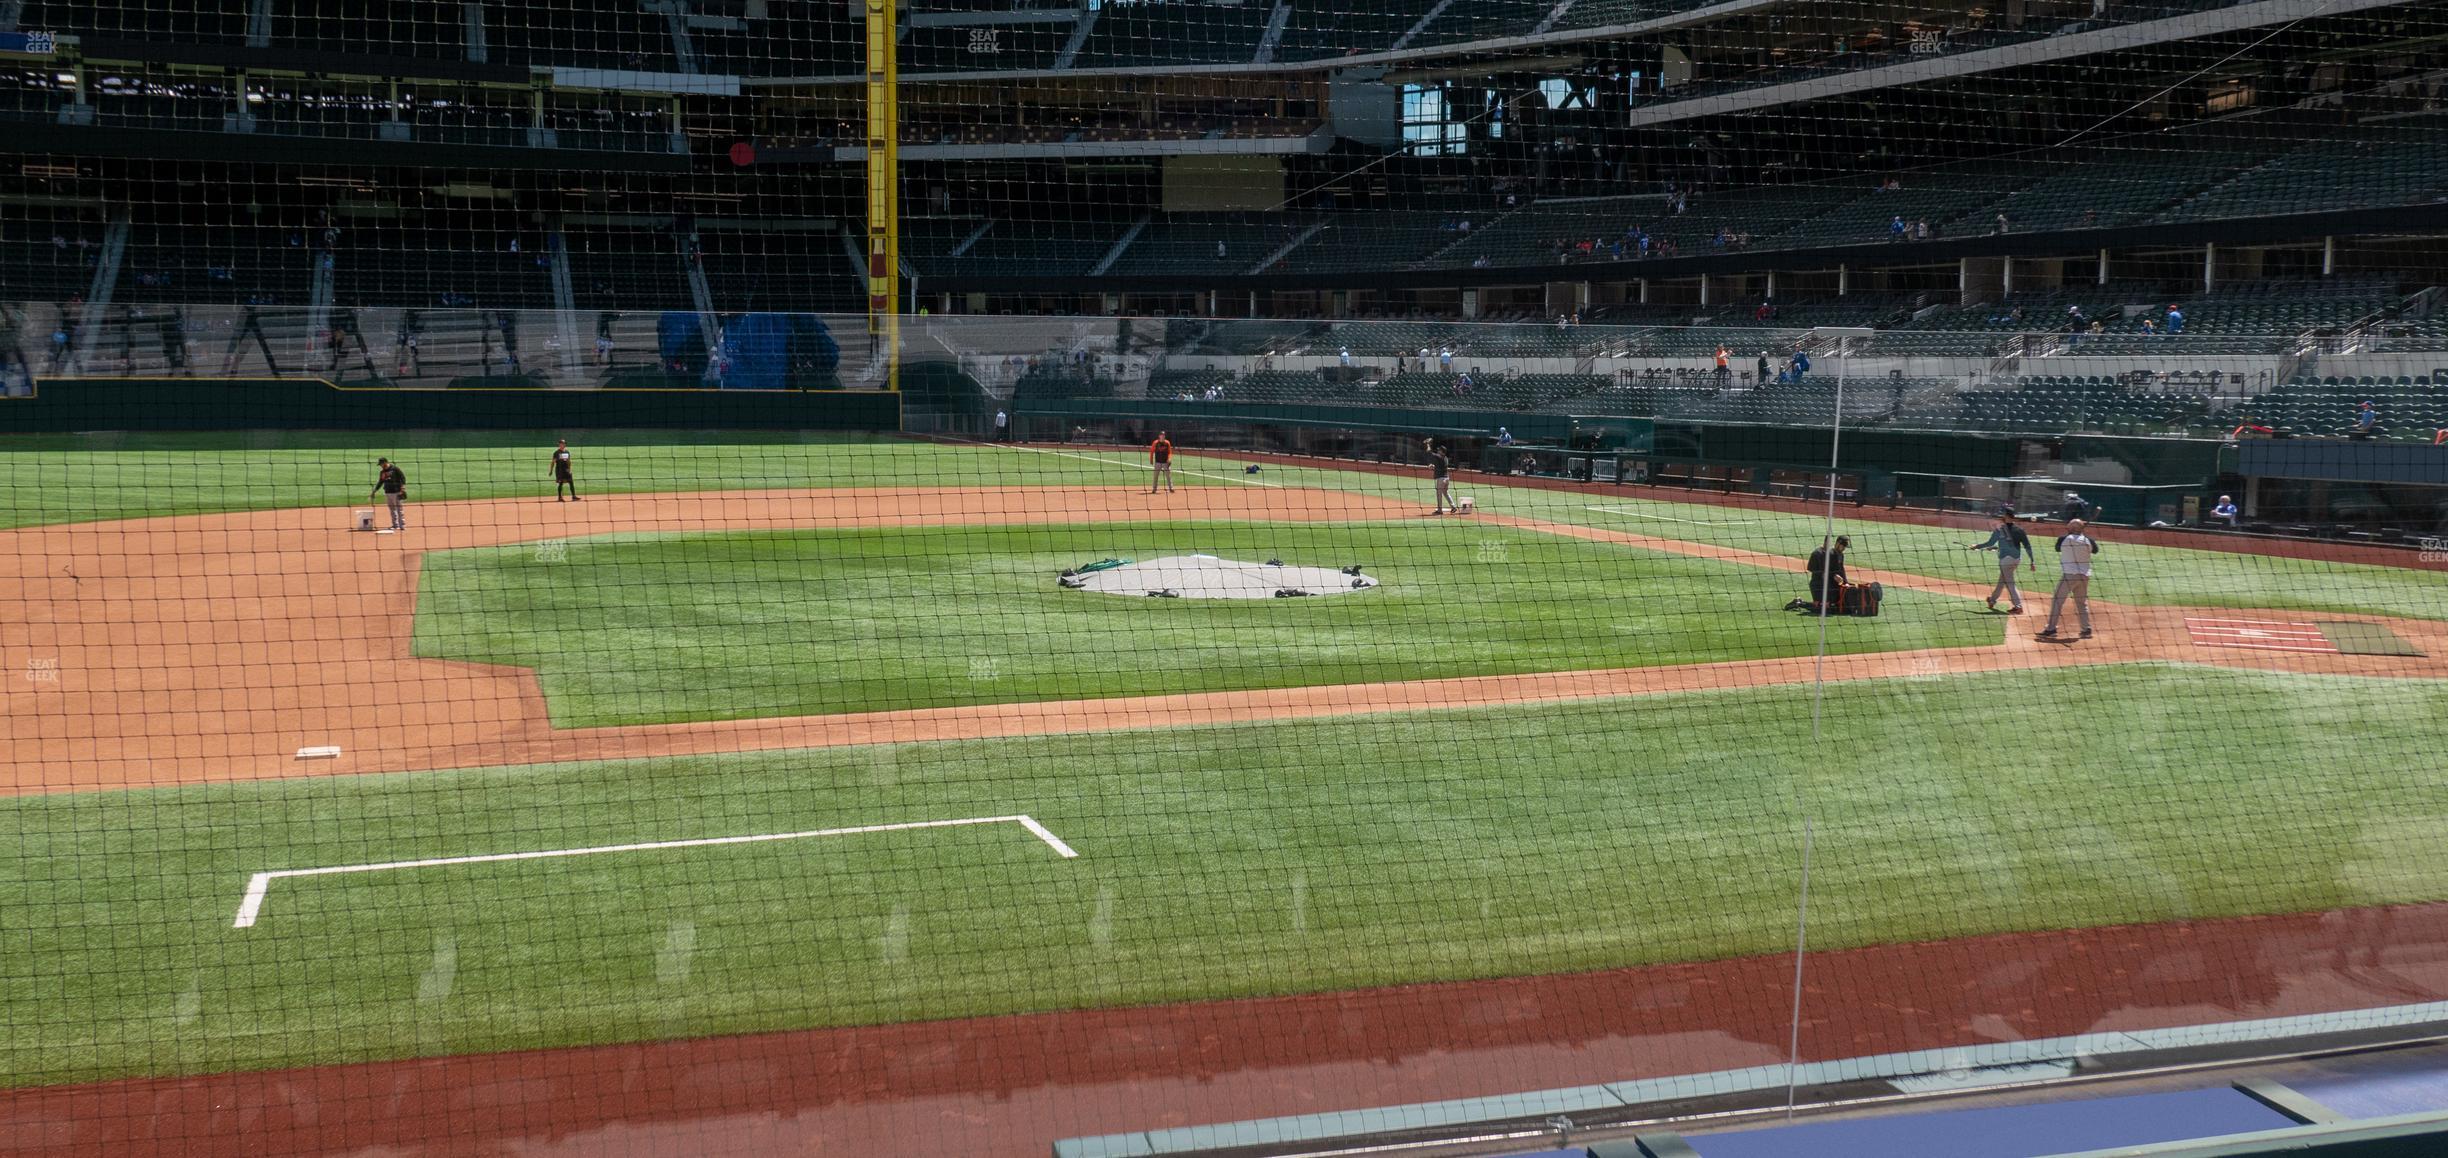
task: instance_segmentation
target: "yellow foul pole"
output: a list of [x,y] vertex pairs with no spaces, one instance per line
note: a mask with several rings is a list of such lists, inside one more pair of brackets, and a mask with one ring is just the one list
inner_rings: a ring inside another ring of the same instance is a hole
[[868,328],[872,341],[884,344],[888,387],[898,391],[900,362],[898,179],[897,152],[898,142],[896,0],[866,0],[866,160],[868,256]]

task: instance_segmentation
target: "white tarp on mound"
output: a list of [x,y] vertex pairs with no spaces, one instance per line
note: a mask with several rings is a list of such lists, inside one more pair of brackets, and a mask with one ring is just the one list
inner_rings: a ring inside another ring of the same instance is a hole
[[1169,593],[1183,599],[1268,599],[1287,591],[1314,596],[1345,594],[1377,586],[1376,579],[1332,568],[1244,562],[1203,555],[1158,558],[1067,578],[1064,585],[1091,592],[1139,597]]

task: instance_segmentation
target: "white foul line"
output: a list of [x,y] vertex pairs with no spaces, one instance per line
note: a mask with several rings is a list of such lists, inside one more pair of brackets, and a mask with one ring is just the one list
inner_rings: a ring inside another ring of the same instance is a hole
[[1632,517],[1704,526],[1735,526],[1757,524],[1760,520],[1707,521],[1686,519],[1650,513],[1619,507],[1591,505],[1585,505],[1583,509],[1596,512],[1615,514]]
[[458,865],[561,858],[601,854],[786,841],[822,837],[1017,822],[1065,859],[1079,857],[1078,852],[1028,815],[1001,816],[897,823],[783,833],[688,839],[603,846],[461,856],[259,872],[251,876],[232,928],[250,928],[256,923],[271,882],[277,879],[358,873]]

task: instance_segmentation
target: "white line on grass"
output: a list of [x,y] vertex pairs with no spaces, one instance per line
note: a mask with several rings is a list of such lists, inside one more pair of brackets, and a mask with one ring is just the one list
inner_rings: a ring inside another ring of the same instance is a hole
[[1583,509],[1590,511],[1701,526],[1735,526],[1756,524],[1763,520],[1742,520],[1720,521],[1694,520],[1656,514],[1620,507],[1592,505],[1585,505]]
[[[967,440],[957,440],[983,447],[994,447],[1032,453],[1047,454],[1093,462],[1122,469],[1152,470],[1146,463],[1120,461],[1102,456],[1037,447],[1009,445]],[[1226,475],[1184,469],[1176,466],[1177,473],[1271,488],[1281,488],[1284,484],[1263,481],[1251,477]]]
[[1077,858],[1078,852],[1027,814],[898,823],[782,833],[687,839],[590,847],[527,851],[269,871],[252,874],[232,927],[249,928],[256,923],[271,883],[277,879],[400,870],[456,865],[549,859],[615,853],[776,842],[823,837],[1005,823],[1018,823],[1064,858]]

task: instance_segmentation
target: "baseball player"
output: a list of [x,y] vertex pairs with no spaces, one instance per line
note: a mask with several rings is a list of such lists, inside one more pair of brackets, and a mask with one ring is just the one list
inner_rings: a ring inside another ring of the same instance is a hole
[[[571,453],[565,439],[559,442],[551,457],[551,473],[556,485],[556,502],[567,501],[579,501],[580,497],[575,488]],[[569,495],[565,501],[562,493],[565,487]]]
[[392,531],[405,531],[404,507],[406,487],[405,475],[401,468],[386,458],[378,458],[378,479],[368,496],[380,494],[385,495]]
[[2010,599],[2010,615],[2025,614],[2023,598],[2015,582],[2015,575],[2021,561],[2033,553],[2033,545],[2011,512],[2001,514],[1991,536],[1981,544],[1973,545],[1970,550],[1995,550],[1998,564],[1998,579],[1986,601],[1988,608],[1994,612],[2001,594]]
[[1442,515],[1450,510],[1459,513],[1457,508],[1453,506],[1450,495],[1452,466],[1450,452],[1432,439],[1423,439],[1423,446],[1429,456],[1435,495],[1435,507],[1431,515]]
[[1169,494],[1174,490],[1172,474],[1173,468],[1172,462],[1174,447],[1167,432],[1161,430],[1149,446],[1149,459],[1152,469],[1151,487],[1148,493],[1153,494],[1160,488]]
[[2092,561],[2098,550],[2098,543],[2087,534],[2085,520],[2075,519],[2068,524],[2068,532],[2055,541],[2061,567],[2061,577],[2053,593],[2051,616],[2038,638],[2045,640],[2059,640],[2059,626],[2064,605],[2070,597],[2074,603],[2080,627],[2079,639],[2092,639],[2093,633],[2088,607],[2088,588],[2092,573]]

